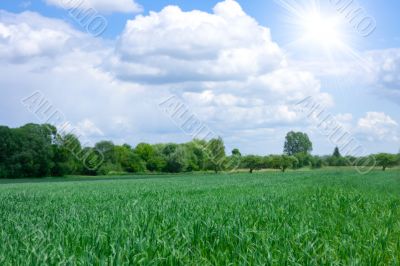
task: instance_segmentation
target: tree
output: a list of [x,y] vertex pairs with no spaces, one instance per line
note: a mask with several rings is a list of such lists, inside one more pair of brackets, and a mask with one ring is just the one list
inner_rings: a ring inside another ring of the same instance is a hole
[[154,148],[149,144],[145,143],[141,143],[137,145],[135,149],[135,153],[144,161],[147,162],[154,153]]
[[16,141],[13,134],[13,130],[9,128],[4,126],[0,126],[0,178],[8,178],[12,177],[10,171],[11,162],[10,159],[13,155],[17,148]]
[[167,162],[165,158],[162,156],[157,154],[150,157],[146,164],[146,167],[149,171],[154,172],[159,172],[163,171],[166,167],[167,166]]
[[240,153],[239,149],[236,148],[232,150],[231,154],[234,156],[241,156],[241,151]]
[[127,172],[140,173],[142,173],[146,171],[147,167],[146,162],[142,160],[142,159],[140,156],[133,152],[128,159],[129,163],[128,167],[126,169]]
[[297,158],[293,156],[283,155],[282,155],[280,159],[280,167],[283,173],[284,171],[285,173],[286,169],[291,168],[297,163],[298,163]]
[[333,154],[333,157],[339,158],[343,157],[341,155],[338,147],[335,147]]
[[242,167],[247,168],[248,168],[250,173],[253,173],[254,170],[259,170],[263,168],[263,159],[261,156],[249,155],[248,156],[244,156],[242,159]]
[[103,153],[99,151],[95,148],[89,147],[84,147],[81,152],[80,163],[80,171],[79,169],[80,174],[94,176],[96,175],[101,174],[98,170],[105,162]]
[[199,140],[195,139],[190,142],[189,142],[184,145],[187,151],[188,161],[188,171],[195,171],[204,170],[206,165],[206,159],[207,155],[206,152],[206,148],[207,142],[203,140]]
[[291,131],[286,135],[284,147],[284,152],[285,154],[290,156],[294,155],[298,153],[310,153],[312,150],[312,144],[307,134],[305,133],[299,132],[295,132]]
[[8,173],[10,177],[42,177],[51,175],[54,164],[54,146],[57,134],[56,128],[47,124],[40,125],[34,124],[28,124],[18,128],[11,130],[12,134],[12,141],[14,148],[8,162]]
[[382,170],[385,171],[388,167],[392,167],[396,165],[397,165],[397,158],[395,155],[384,153],[380,153],[375,156],[377,164],[382,167]]
[[82,172],[81,169],[83,167],[80,161],[83,157],[82,149],[81,144],[79,140],[75,135],[71,134],[67,134],[65,135],[57,135],[55,148],[54,155],[54,162],[55,164],[52,175],[58,176],[62,176],[68,174],[78,174]]
[[176,173],[183,172],[187,170],[188,164],[188,159],[187,152],[183,146],[182,145],[172,144],[167,144],[164,149],[164,152],[163,152],[166,157],[166,165],[165,169],[167,172]]
[[318,169],[316,168],[322,168],[323,164],[323,160],[322,158],[318,156],[314,156],[312,162],[312,166],[311,164],[312,168]]
[[220,137],[216,139],[211,139],[208,143],[206,148],[207,156],[207,163],[210,169],[214,170],[216,174],[217,173],[223,169],[226,156],[225,152],[225,148],[223,140]]
[[53,159],[54,165],[52,169],[51,174],[53,176],[63,176],[71,172],[73,170],[71,169],[70,168],[70,158],[72,157],[70,152],[63,146],[63,142],[58,142],[57,144],[53,145]]
[[297,161],[296,165],[292,166],[295,168],[299,168],[308,167],[312,166],[313,161],[313,157],[308,153],[302,152],[301,153],[297,153],[294,155],[297,159]]
[[104,161],[107,162],[115,164],[116,162],[116,158],[114,153],[114,149],[115,145],[110,141],[101,141],[97,143],[96,143],[94,148],[99,152],[103,154],[104,158]]
[[270,155],[265,157],[265,161],[269,168],[274,169],[280,169],[281,167],[281,156],[279,155]]
[[397,164],[400,165],[400,150],[399,152],[396,157],[397,157]]
[[241,166],[242,162],[242,158],[243,159],[240,151],[238,150],[240,149],[233,149],[230,156],[227,156],[224,163],[223,162],[224,168],[230,171],[233,171],[237,169]]

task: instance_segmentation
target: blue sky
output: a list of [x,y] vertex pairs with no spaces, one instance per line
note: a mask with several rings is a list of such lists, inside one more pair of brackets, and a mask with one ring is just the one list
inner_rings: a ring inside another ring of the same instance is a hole
[[[388,0],[383,4],[379,2],[371,0],[363,0],[358,2],[369,14],[377,20],[377,26],[373,35],[364,42],[360,42],[360,49],[379,49],[400,46],[400,31],[398,19],[400,7],[400,2],[396,0]],[[282,24],[285,24],[286,11],[274,1],[248,0],[250,1],[238,1],[246,13],[253,17],[261,24],[271,28],[275,40],[280,43],[284,44],[291,40],[282,29]],[[21,12],[25,10],[30,10],[41,13],[46,16],[65,19],[73,23],[73,20],[68,16],[64,10],[46,4],[42,1],[3,1],[0,5],[1,8],[12,12]],[[143,15],[151,11],[159,11],[167,5],[176,5],[187,11],[196,9],[210,12],[219,1],[210,1],[206,0],[198,1],[169,1],[167,0],[161,1],[150,0],[145,3],[140,3],[143,8]],[[136,14],[119,14],[104,14],[109,18],[110,26],[104,35],[110,38],[115,37],[120,34],[124,27],[127,19],[132,18]],[[330,1],[321,1],[329,10],[333,6]],[[77,26],[78,31],[80,26]]]
[[[192,138],[156,107],[159,102],[172,95],[178,96],[201,121],[225,139],[228,149],[238,147],[245,153],[281,153],[284,134],[291,129],[305,131],[313,138],[316,154],[329,154],[336,144],[321,135],[313,122],[292,110],[297,100],[312,95],[369,152],[397,152],[400,147],[400,29],[398,21],[400,2],[395,0],[382,2],[367,0],[350,3],[362,11],[361,16],[351,20],[338,10],[337,1],[301,0],[251,1],[148,1],[118,0],[114,1],[86,0],[84,10],[91,8],[106,19],[108,26],[102,35],[94,37],[59,3],[79,0],[39,0],[35,1],[1,1],[0,9],[0,70],[3,74],[0,78],[1,93],[0,124],[18,126],[28,122],[41,122],[39,118],[20,104],[22,98],[39,90],[52,103],[54,108],[61,110],[67,121],[91,143],[101,139],[111,139],[117,143],[185,141]],[[377,23],[370,35],[364,36],[355,29],[353,22],[364,17]]]

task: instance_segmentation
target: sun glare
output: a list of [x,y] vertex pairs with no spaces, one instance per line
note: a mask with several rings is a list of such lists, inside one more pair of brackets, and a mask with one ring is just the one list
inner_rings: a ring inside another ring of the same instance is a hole
[[274,0],[287,12],[284,14],[288,27],[288,33],[292,40],[286,45],[297,49],[301,49],[309,54],[313,54],[318,55],[325,54],[331,57],[336,57],[342,54],[347,54],[352,53],[351,43],[353,39],[350,34],[349,27],[341,13],[331,8],[328,8],[324,3],[319,0],[304,0],[300,1],[288,0]]
[[305,15],[300,21],[301,33],[301,39],[305,42],[314,45],[322,46],[324,48],[332,49],[341,47],[344,42],[343,35],[340,28],[340,21],[338,17],[327,17],[317,12],[313,12]]

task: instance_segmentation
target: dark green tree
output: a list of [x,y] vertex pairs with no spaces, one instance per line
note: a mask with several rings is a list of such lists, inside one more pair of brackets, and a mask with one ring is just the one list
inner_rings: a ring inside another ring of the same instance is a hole
[[54,164],[54,152],[55,150],[53,146],[55,143],[57,132],[56,128],[50,125],[27,124],[19,128],[12,129],[13,142],[15,146],[9,161],[9,175],[12,177],[42,177],[51,175]]
[[333,157],[340,158],[342,157],[338,147],[335,147],[333,154]]
[[176,173],[183,172],[187,171],[188,165],[189,165],[187,152],[183,145],[171,144],[167,144],[164,149],[163,153],[166,159],[166,165],[165,169],[167,172]]
[[240,153],[239,149],[236,148],[232,150],[231,154],[234,156],[241,156],[241,151]]
[[378,166],[381,166],[383,171],[385,171],[388,167],[392,167],[397,165],[397,159],[396,155],[389,154],[385,153],[380,153],[375,156]]
[[263,159],[261,156],[249,155],[248,156],[244,156],[242,159],[242,167],[245,168],[249,169],[249,173],[253,173],[254,170],[259,170],[263,168],[264,164]]
[[0,126],[0,178],[10,178],[12,177],[11,170],[11,165],[13,162],[12,163],[11,159],[17,149],[18,149],[17,142],[13,133],[13,129],[4,126]]
[[305,133],[300,132],[296,132],[290,131],[287,135],[285,139],[284,149],[284,153],[287,155],[291,156],[300,153],[310,153],[312,150],[312,144],[307,134]]

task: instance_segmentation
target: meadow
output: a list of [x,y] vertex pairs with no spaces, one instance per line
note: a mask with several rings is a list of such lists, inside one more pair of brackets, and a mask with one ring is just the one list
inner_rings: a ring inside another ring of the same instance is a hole
[[76,177],[34,180],[3,180],[0,184],[0,265],[41,265],[45,264],[78,265],[229,265],[389,265],[400,265],[400,170],[375,171],[363,176],[350,169],[324,169],[311,171],[267,172],[230,174],[201,174],[146,176],[125,176],[109,178],[86,178]]

